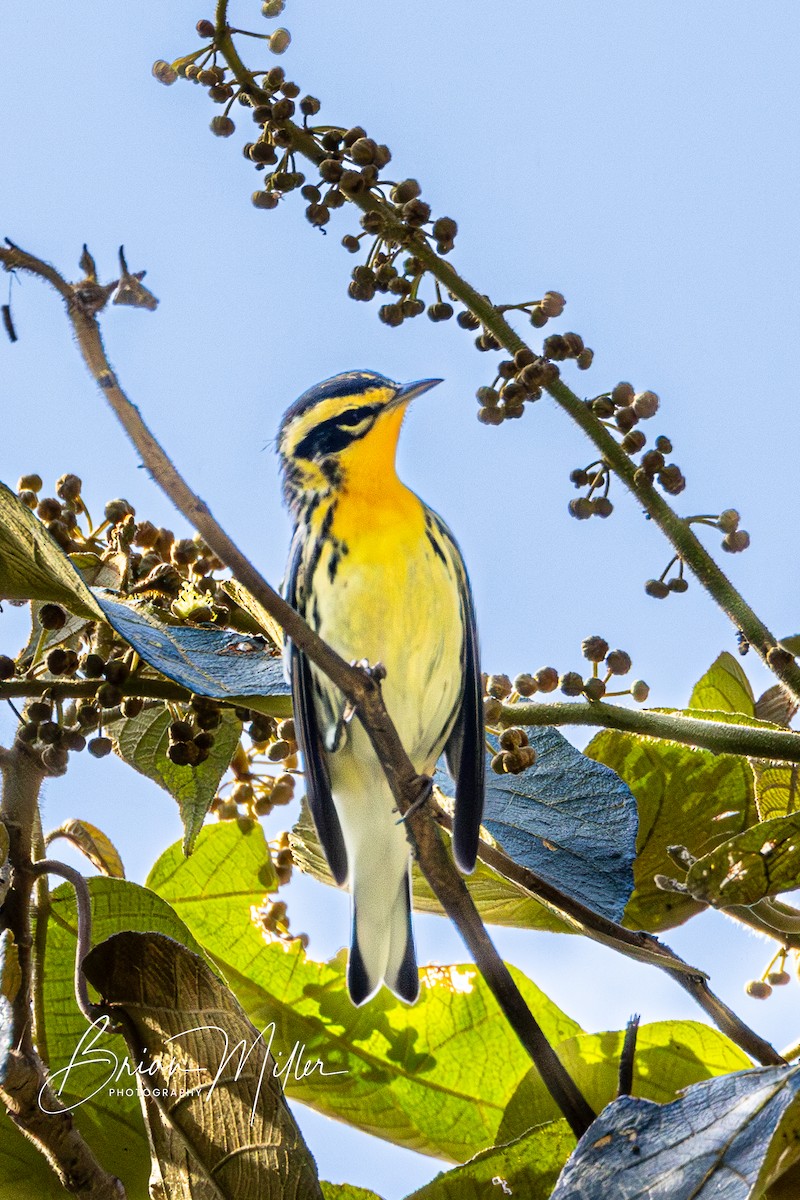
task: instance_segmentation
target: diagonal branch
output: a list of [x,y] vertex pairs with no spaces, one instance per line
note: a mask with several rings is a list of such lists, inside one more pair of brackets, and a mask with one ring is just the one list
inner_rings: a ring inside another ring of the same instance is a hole
[[[602,457],[662,532],[692,573],[795,698],[800,699],[800,666],[795,658],[779,645],[777,638],[744,599],[694,533],[690,524],[673,510],[651,482],[635,479],[637,466],[581,398],[558,378],[544,385],[551,397],[577,424],[598,449]],[[427,237],[405,225],[395,207],[373,191],[367,190],[346,198],[365,212],[378,213],[385,239],[407,247],[419,261],[452,296],[464,303],[502,347],[513,355],[524,349],[530,349],[493,302],[467,282],[446,259],[434,252]],[[257,86],[253,73],[248,70],[237,51],[227,21],[228,0],[217,0],[215,44],[244,93],[256,104],[269,104],[273,97]],[[317,166],[328,156],[312,132],[289,119],[278,122],[292,152],[300,154]]]
[[[60,285],[53,284],[62,296],[85,363],[155,482],[198,532],[214,554],[282,627],[298,648],[342,691],[361,721],[382,766],[400,812],[405,815],[417,849],[419,863],[435,895],[457,927],[499,1005],[577,1137],[581,1136],[595,1118],[592,1110],[561,1063],[534,1018],[485,929],[466,886],[450,858],[435,822],[424,811],[414,810],[416,801],[430,788],[430,781],[417,775],[383,703],[379,683],[369,669],[351,666],[316,635],[299,614],[270,586],[211,515],[209,509],[184,480],[120,386],[106,356],[96,316],[97,308],[82,303],[78,288],[71,287],[59,275]],[[53,283],[54,269],[12,244],[0,249],[0,262],[8,269],[24,270]]]

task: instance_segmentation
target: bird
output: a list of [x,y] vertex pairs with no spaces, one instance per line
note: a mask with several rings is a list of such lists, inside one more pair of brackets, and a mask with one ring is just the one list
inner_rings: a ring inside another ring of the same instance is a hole
[[[287,409],[276,440],[286,500],[295,527],[282,592],[313,630],[347,661],[383,664],[383,701],[416,772],[431,775],[442,753],[455,783],[453,855],[461,872],[474,871],[484,799],[485,761],[482,689],[475,611],[467,572],[459,547],[444,521],[398,478],[395,463],[399,434],[410,403],[443,380],[426,378],[403,386],[374,371],[353,369],[311,387]],[[368,1002],[383,985],[409,1005],[419,997],[419,979],[411,920],[411,855],[406,830],[376,754],[360,721],[352,719],[344,695],[290,640],[285,646],[285,666],[292,693],[297,741],[303,760],[309,808],[334,881],[351,889],[352,930],[346,977],[349,994],[355,1006]]]

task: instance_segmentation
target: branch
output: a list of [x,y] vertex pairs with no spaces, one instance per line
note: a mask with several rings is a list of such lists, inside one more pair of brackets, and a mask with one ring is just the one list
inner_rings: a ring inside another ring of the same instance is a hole
[[[457,927],[499,1005],[576,1136],[581,1137],[595,1116],[540,1029],[485,929],[468,890],[448,854],[439,831],[430,816],[414,807],[430,788],[430,781],[417,774],[385,709],[378,681],[370,670],[352,666],[320,639],[292,607],[267,583],[213,517],[207,505],[189,487],[123,391],[106,357],[95,312],[81,301],[79,289],[62,282],[57,289],[66,300],[67,311],[84,361],[155,482],[199,533],[212,552],[282,627],[298,648],[340,689],[361,721],[382,766],[399,809],[414,838],[421,867],[435,895]],[[55,270],[13,245],[0,251],[0,261],[9,269],[24,270],[51,281]]]
[[121,1183],[102,1169],[83,1138],[74,1128],[72,1114],[62,1106],[47,1084],[45,1067],[34,1047],[32,1033],[31,998],[33,963],[30,913],[31,893],[38,872],[31,861],[38,809],[39,790],[46,773],[38,756],[26,745],[16,742],[10,751],[4,749],[0,757],[3,787],[0,815],[9,833],[9,857],[13,870],[12,884],[3,906],[3,926],[11,932],[17,947],[21,977],[20,985],[12,1002],[12,1045],[0,1094],[12,1121],[28,1139],[34,1143],[68,1190],[81,1193],[89,1200],[125,1200]]
[[[0,681],[0,701],[15,698],[28,698],[46,695],[56,701],[69,698],[93,698],[105,679],[76,679],[72,678],[52,679],[33,678],[10,681]],[[165,678],[142,677],[132,674],[118,687],[124,697],[184,702],[188,702],[192,695],[191,691]],[[273,699],[275,716],[292,715],[288,696],[278,695],[261,699]],[[249,707],[249,697],[235,697],[219,702],[226,705]]]
[[[779,650],[777,638],[744,600],[683,518],[679,517],[650,482],[635,483],[636,465],[586,404],[559,377],[544,386],[553,399],[580,427],[655,524],[659,526],[676,551],[710,595],[794,697],[800,700],[800,666],[787,651]],[[502,347],[513,355],[528,346],[491,301],[468,283],[447,260],[434,252],[427,238],[404,224],[395,207],[373,191],[346,196],[363,211],[379,213],[384,237],[406,247],[452,296],[464,303]],[[269,104],[273,96],[259,88],[238,54],[227,23],[227,0],[217,0],[215,44],[245,94],[257,104]],[[276,122],[289,138],[291,152],[300,154],[317,166],[328,156],[311,132],[289,120]]]
[[[536,873],[514,861],[499,848],[480,840],[477,856],[499,874],[542,903],[577,932],[627,957],[662,969],[690,995],[721,1031],[762,1065],[779,1065],[784,1061],[772,1045],[753,1031],[710,990],[705,973],[687,963],[654,936],[642,931],[632,931],[594,911],[569,894],[562,892]],[[786,940],[775,928],[753,917],[749,908],[723,910],[737,919],[782,941]],[[436,805],[434,812],[437,821],[449,831],[452,827],[452,818]]]
[[800,733],[736,723],[728,723],[648,710],[630,709],[600,701],[582,703],[537,703],[504,705],[500,719],[502,726],[540,726],[585,725],[615,729],[648,737],[668,740],[721,753],[786,762],[800,762]]
[[27,1054],[12,1049],[7,1064],[4,1082],[0,1087],[0,1094],[15,1125],[42,1153],[66,1190],[80,1195],[85,1200],[125,1200],[125,1190],[120,1180],[106,1172],[97,1161],[82,1136],[75,1127],[72,1112],[64,1108],[47,1082],[44,1066],[36,1054]]

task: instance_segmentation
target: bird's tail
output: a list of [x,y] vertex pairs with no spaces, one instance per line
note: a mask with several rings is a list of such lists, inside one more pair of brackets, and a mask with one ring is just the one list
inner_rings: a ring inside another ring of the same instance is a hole
[[353,914],[352,937],[347,976],[349,993],[354,1003],[360,1005],[367,1001],[383,983],[399,998],[411,1004],[418,998],[419,984],[411,921],[410,875],[407,867],[399,880],[392,881],[388,872],[374,869],[361,876],[356,871],[352,880],[353,898]]

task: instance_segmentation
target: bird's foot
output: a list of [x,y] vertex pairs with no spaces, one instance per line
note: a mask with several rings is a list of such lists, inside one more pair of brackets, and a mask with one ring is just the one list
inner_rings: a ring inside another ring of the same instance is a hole
[[420,775],[419,777],[421,789],[420,794],[416,800],[411,804],[406,813],[399,817],[396,823],[399,825],[405,823],[410,816],[422,808],[428,801],[432,795],[433,785],[433,780],[430,776]]

